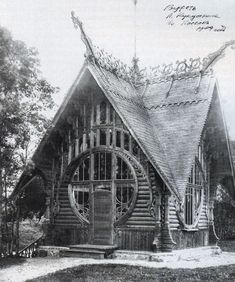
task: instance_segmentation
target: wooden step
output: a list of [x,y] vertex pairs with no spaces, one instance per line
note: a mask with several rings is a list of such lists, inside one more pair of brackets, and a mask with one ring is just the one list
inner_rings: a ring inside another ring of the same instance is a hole
[[85,258],[102,259],[106,258],[106,255],[104,251],[86,250],[73,250],[69,249],[71,250],[61,251],[60,254],[63,257],[74,257]]
[[117,246],[115,245],[98,245],[86,244],[83,244],[79,245],[73,245],[69,246],[70,249],[62,252],[61,255],[67,257],[73,257],[90,258],[101,259],[108,258],[113,252],[113,251],[117,249]]

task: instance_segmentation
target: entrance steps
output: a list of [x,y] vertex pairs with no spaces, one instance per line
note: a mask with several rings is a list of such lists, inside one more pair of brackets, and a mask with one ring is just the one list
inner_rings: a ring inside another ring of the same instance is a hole
[[79,245],[73,245],[69,246],[69,249],[61,251],[60,254],[61,256],[66,257],[71,257],[88,258],[101,259],[110,258],[112,254],[117,248],[117,246],[115,245],[96,245],[86,244],[83,244]]

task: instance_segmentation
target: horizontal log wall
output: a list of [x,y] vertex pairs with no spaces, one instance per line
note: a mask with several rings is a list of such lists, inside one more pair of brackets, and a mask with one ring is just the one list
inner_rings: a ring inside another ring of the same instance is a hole
[[169,200],[169,220],[170,230],[176,230],[180,227],[179,220],[176,213],[176,208],[173,201],[173,197],[172,196]]
[[131,215],[128,219],[124,225],[126,226],[135,227],[154,227],[155,223],[154,219],[150,214],[149,210],[150,198],[150,188],[147,180],[146,177],[144,177],[142,173],[137,172],[136,175],[137,175],[138,187],[138,193],[136,203]]
[[201,212],[200,217],[198,224],[198,228],[201,230],[202,229],[208,229],[209,227],[209,220],[207,214],[208,208],[208,204],[207,193],[206,189],[204,189],[204,193],[203,204]]

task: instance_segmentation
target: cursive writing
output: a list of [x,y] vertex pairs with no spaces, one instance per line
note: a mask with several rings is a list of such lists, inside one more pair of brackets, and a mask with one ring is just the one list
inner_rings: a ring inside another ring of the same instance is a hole
[[194,28],[197,32],[206,31],[223,32],[226,30],[226,26],[221,24],[220,26],[217,21],[221,18],[218,14],[213,14],[201,13],[197,12],[197,7],[195,6],[187,6],[183,5],[181,6],[177,6],[173,4],[169,5],[165,6],[164,11],[167,13],[165,18],[168,24],[168,25],[172,26],[176,24],[183,26],[186,26]]

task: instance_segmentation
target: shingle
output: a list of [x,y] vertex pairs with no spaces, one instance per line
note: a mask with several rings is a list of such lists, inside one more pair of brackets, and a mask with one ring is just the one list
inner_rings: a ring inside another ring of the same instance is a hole
[[[130,83],[118,77],[114,74],[106,70],[97,67],[91,64],[90,68],[95,77],[102,86],[105,93],[128,127],[145,152],[157,171],[159,172],[173,192],[182,198],[188,177],[206,119],[208,113],[212,95],[209,89],[214,80],[209,74],[203,76],[201,79],[197,76],[176,80],[173,83],[167,82],[156,83],[148,86],[143,98]],[[198,92],[195,91],[200,84]]]

